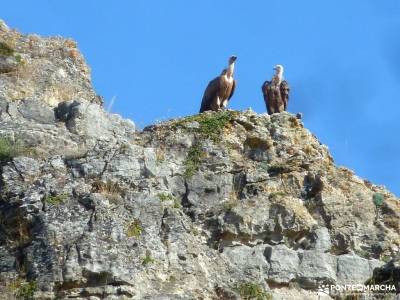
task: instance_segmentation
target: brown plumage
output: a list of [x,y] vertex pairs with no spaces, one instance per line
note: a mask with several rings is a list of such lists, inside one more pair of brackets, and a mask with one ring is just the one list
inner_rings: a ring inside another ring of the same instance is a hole
[[235,55],[229,58],[229,64],[227,68],[222,71],[220,76],[217,77],[210,81],[204,93],[201,104],[200,113],[210,110],[215,111],[226,108],[227,105],[234,92],[236,86],[236,82],[233,77],[234,66],[236,59]]
[[283,80],[283,66],[277,65],[274,69],[276,70],[276,74],[274,76],[271,81],[265,81],[262,86],[262,90],[268,114],[278,113],[287,110],[287,108],[289,97],[289,93],[290,89],[287,81]]

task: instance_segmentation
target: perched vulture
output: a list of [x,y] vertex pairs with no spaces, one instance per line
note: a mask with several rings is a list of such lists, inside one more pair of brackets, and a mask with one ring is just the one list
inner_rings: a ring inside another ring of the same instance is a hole
[[271,81],[265,81],[262,86],[262,90],[268,114],[278,113],[287,110],[287,108],[289,97],[289,86],[287,81],[283,80],[283,65],[277,65],[274,67],[275,73]]
[[225,109],[227,105],[229,100],[232,96],[235,90],[236,82],[233,77],[235,62],[237,58],[236,56],[231,56],[229,59],[228,67],[221,72],[221,75],[210,81],[204,93],[201,104],[200,113],[210,110],[213,111],[217,111],[221,109]]

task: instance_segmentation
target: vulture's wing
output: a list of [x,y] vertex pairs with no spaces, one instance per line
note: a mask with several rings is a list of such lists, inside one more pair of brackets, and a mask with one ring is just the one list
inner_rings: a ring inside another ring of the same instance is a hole
[[211,110],[212,106],[213,103],[212,103],[216,96],[220,87],[220,77],[217,77],[210,81],[206,89],[205,90],[202,100],[200,111],[200,113],[205,112],[203,111]]
[[286,112],[289,99],[289,93],[290,89],[288,84],[287,81],[283,80],[281,83],[280,88],[281,98],[284,104],[284,109]]
[[233,80],[231,92],[228,98],[228,100],[233,96],[236,86],[236,80]]
[[272,114],[272,108],[271,110],[272,103],[270,88],[269,89],[271,82],[269,81],[265,81],[262,86],[262,90],[267,111],[269,115]]

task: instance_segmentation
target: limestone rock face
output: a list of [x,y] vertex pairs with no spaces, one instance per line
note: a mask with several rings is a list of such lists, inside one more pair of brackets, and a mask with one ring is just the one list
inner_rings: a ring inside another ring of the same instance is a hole
[[[383,187],[375,185],[354,175],[352,171],[335,165],[327,147],[306,129],[298,118],[286,112],[272,115],[233,111],[207,113],[169,121],[137,131],[133,122],[106,112],[94,97],[87,67],[71,40],[20,35],[0,22],[0,37],[14,52],[8,56],[19,54],[34,71],[17,80],[13,71],[0,73],[0,299],[29,298],[48,299],[248,299],[255,290],[262,299],[330,299],[328,295],[316,295],[319,285],[363,283],[368,280],[384,280],[391,269],[398,270],[397,264],[385,264],[399,252],[400,240],[399,225],[400,201]],[[56,93],[57,81],[74,87],[63,97]]]
[[90,70],[78,49],[75,41],[59,37],[54,37],[44,38],[34,34],[25,35],[9,28],[0,19],[0,99],[4,98],[13,101],[28,99],[29,100],[39,100],[53,107],[63,101],[82,99],[100,104],[102,102],[101,98],[96,95],[91,85]]

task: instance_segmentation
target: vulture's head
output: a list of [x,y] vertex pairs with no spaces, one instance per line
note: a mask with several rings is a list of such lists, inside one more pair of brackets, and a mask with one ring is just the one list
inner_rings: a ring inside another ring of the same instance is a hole
[[229,60],[229,64],[232,64],[236,61],[237,57],[233,55],[231,56],[230,56]]
[[278,65],[280,64],[276,65],[273,69],[275,70],[277,74],[283,74],[283,70],[284,70],[282,65]]

